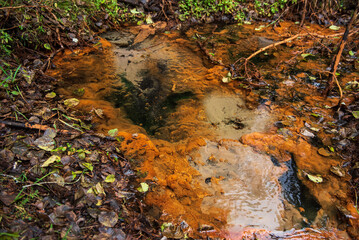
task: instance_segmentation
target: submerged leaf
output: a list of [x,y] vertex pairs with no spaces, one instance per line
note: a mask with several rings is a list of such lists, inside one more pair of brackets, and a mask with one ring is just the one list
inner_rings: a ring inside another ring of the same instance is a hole
[[307,174],[308,179],[315,183],[321,183],[323,182],[323,178],[319,175],[315,175]]
[[332,154],[325,149],[324,148],[320,148],[318,151],[319,154],[323,156],[327,157],[331,155]]

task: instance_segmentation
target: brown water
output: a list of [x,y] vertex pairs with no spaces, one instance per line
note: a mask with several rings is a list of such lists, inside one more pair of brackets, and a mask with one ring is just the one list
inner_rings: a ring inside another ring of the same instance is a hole
[[[145,179],[158,184],[147,194],[146,201],[157,219],[176,224],[185,221],[190,227],[183,230],[194,236],[226,236],[231,239],[248,238],[254,234],[263,239],[276,235],[286,238],[297,237],[310,239],[323,237],[338,238],[337,229],[346,229],[337,217],[336,205],[352,206],[348,198],[348,187],[346,181],[330,174],[331,165],[339,165],[340,161],[334,155],[328,158],[317,154],[318,148],[308,143],[306,138],[299,135],[306,122],[315,127],[320,126],[310,114],[312,110],[318,112],[328,121],[332,121],[329,110],[318,107],[331,104],[336,101],[322,99],[316,91],[315,85],[300,79],[300,74],[295,80],[287,79],[292,75],[286,70],[273,68],[294,50],[278,49],[280,56],[262,57],[267,63],[261,66],[261,71],[269,76],[266,81],[277,88],[265,87],[253,90],[243,88],[238,81],[227,84],[222,83],[222,79],[228,72],[224,67],[212,65],[193,41],[194,35],[213,36],[217,44],[213,50],[216,57],[224,62],[231,62],[239,54],[246,54],[277,40],[278,34],[269,31],[255,34],[254,27],[227,26],[223,28],[208,26],[201,29],[190,29],[185,33],[186,37],[177,32],[153,35],[131,46],[135,38],[149,29],[138,27],[105,35],[114,45],[102,40],[101,49],[90,49],[77,53],[67,53],[57,60],[58,69],[52,73],[63,80],[57,92],[67,97],[76,97],[80,99],[79,110],[93,111],[97,131],[106,133],[109,129],[118,128],[124,139],[120,146],[126,157],[137,159],[140,172],[146,173]],[[322,184],[314,184],[303,175],[303,171],[321,174],[327,180]],[[308,69],[322,67],[320,58],[315,64],[301,63],[295,71],[310,73]],[[286,124],[285,128],[274,127],[274,123],[280,120]],[[99,119],[94,110],[103,110],[103,117]],[[299,114],[298,109],[311,108],[306,114]],[[82,87],[85,91],[82,96],[74,94]],[[300,96],[299,101],[289,102],[296,95]],[[319,136],[330,137],[320,130]],[[348,238],[347,234],[341,234],[341,238]],[[285,26],[279,30],[286,32]],[[313,229],[299,230],[305,227]]]

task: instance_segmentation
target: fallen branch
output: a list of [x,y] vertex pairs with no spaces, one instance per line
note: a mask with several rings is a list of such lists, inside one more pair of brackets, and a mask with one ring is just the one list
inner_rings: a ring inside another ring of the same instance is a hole
[[[43,125],[31,123],[14,122],[12,121],[0,120],[0,123],[10,126],[14,127],[23,128],[38,130],[43,131],[47,131],[45,130],[50,129],[52,128],[46,125]],[[69,134],[73,134],[75,133],[67,130],[57,130],[58,133]]]
[[[338,81],[336,77],[336,74],[337,70],[340,60],[343,51],[348,38],[349,32],[351,27],[357,16],[358,10],[359,7],[357,7],[354,12],[352,17],[349,23],[347,24],[346,29],[341,40],[340,46],[337,54],[335,58],[334,64],[332,65],[331,70],[331,77],[326,88],[324,92],[324,95],[327,97],[331,90],[332,90],[334,81],[336,82],[339,87],[339,88],[341,92],[341,89]],[[342,97],[342,92],[341,95],[339,102],[340,104]]]

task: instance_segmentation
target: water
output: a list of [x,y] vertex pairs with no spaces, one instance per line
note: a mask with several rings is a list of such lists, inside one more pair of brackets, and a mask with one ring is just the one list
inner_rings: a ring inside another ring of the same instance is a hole
[[[241,137],[254,132],[269,132],[278,118],[266,104],[269,100],[263,101],[251,100],[249,90],[239,88],[236,83],[224,85],[220,80],[229,72],[222,67],[211,65],[194,44],[182,38],[176,33],[151,36],[142,42],[132,45],[137,29],[118,33],[112,33],[107,37],[116,44],[103,52],[94,52],[81,56],[64,56],[55,74],[63,80],[58,91],[68,97],[73,97],[75,89],[84,88],[85,92],[83,96],[77,96],[80,100],[80,108],[85,110],[102,109],[104,113],[104,119],[94,118],[98,131],[106,132],[114,128],[131,133],[142,133],[148,136],[158,152],[148,157],[142,144],[135,145],[133,151],[144,152],[142,156],[131,157],[144,159],[141,171],[149,173],[148,179],[156,179],[161,190],[154,193],[148,193],[147,204],[160,205],[164,219],[171,213],[169,221],[184,220],[193,225],[199,222],[232,232],[240,232],[250,228],[271,231],[286,231],[293,228],[299,229],[317,221],[317,213],[322,207],[319,202],[297,176],[298,171],[293,160],[285,161],[256,151],[252,148],[241,143]],[[247,51],[251,50],[241,45],[237,50],[231,45],[231,57],[235,56],[240,50]],[[230,28],[231,41],[241,41],[248,32],[237,38],[233,38],[237,30]],[[259,36],[258,45],[274,41]],[[226,220],[217,220],[222,212],[226,212]],[[219,36],[224,36],[225,30],[212,33]],[[154,201],[154,195],[158,195],[162,202]],[[187,158],[191,166],[187,163],[177,164]],[[282,154],[279,148],[270,151]],[[185,34],[192,35],[192,28]],[[283,87],[278,84],[277,88],[283,91]],[[265,93],[266,89],[258,89]],[[267,99],[275,99],[272,95]]]

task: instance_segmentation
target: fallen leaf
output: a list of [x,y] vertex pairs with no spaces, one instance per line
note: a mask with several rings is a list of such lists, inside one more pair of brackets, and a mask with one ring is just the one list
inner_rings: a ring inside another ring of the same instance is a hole
[[74,107],[78,105],[80,101],[78,99],[74,98],[69,98],[71,99],[66,99],[64,102],[65,106],[70,107],[68,108]]
[[116,213],[114,212],[106,212],[104,211],[99,214],[98,219],[99,222],[106,227],[114,227],[116,224],[118,220],[118,217]]
[[93,167],[92,163],[85,162],[81,164],[83,165],[83,166],[92,172],[93,171]]
[[302,135],[309,137],[315,137],[315,135],[309,131],[308,130],[304,130],[300,133],[302,133]]
[[104,117],[103,110],[101,109],[96,109],[94,110],[96,114],[99,118],[103,118]]
[[118,134],[118,129],[116,128],[114,129],[112,129],[108,131],[109,136],[114,137]]
[[107,176],[105,180],[105,182],[110,183],[114,182],[116,179],[115,180],[115,175],[113,174],[111,174]]
[[147,192],[149,189],[149,187],[147,183],[142,182],[141,184],[140,182],[140,187],[139,187],[136,189],[140,192]]
[[60,157],[56,155],[53,155],[45,161],[41,166],[42,167],[47,167],[53,163],[57,162],[61,162],[61,158]]
[[97,195],[106,195],[103,187],[101,183],[99,181],[95,186],[95,190]]
[[51,93],[47,93],[45,96],[45,98],[50,98],[51,99],[55,97],[56,97],[56,93],[54,92],[49,92]]
[[353,115],[355,119],[359,119],[359,111],[353,111],[352,114]]
[[323,178],[319,175],[315,175],[307,174],[308,179],[315,183],[321,183],[323,182]]
[[330,169],[331,172],[336,175],[340,177],[344,177],[345,175],[345,170],[342,168],[338,166],[332,166]]
[[340,29],[340,27],[338,26],[332,25],[328,28],[335,31],[336,31]]

